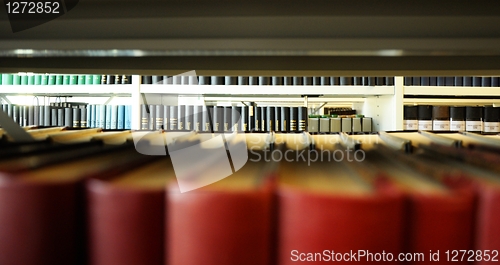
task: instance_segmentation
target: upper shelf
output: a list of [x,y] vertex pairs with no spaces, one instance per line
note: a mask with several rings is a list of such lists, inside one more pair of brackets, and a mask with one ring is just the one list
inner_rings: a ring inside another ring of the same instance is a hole
[[133,85],[0,85],[0,94],[15,95],[91,95],[101,96],[110,95],[130,95]]
[[293,96],[310,95],[353,96],[365,96],[394,95],[394,86],[311,86],[307,85],[297,86],[261,86],[257,85],[253,86],[225,85],[146,85],[144,84],[140,86],[140,93],[178,94],[179,95],[216,95],[231,96],[238,95],[251,96],[255,95],[268,96],[281,96],[288,95]]
[[404,95],[427,96],[479,96],[500,96],[500,87],[470,87],[448,86],[404,86]]

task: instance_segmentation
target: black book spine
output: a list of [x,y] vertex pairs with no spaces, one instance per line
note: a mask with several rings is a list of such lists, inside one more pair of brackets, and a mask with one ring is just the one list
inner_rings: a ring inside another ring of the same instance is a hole
[[101,75],[101,80],[100,84],[103,85],[107,84],[107,75]]
[[260,131],[264,132],[269,131],[268,127],[266,126],[268,125],[267,118],[268,120],[267,113],[267,108],[265,107],[259,107],[260,111]]
[[270,85],[271,83],[271,78],[267,76],[259,76],[259,85]]
[[121,75],[114,75],[114,84],[122,84]]
[[353,83],[353,77],[340,77],[340,85],[352,85]]
[[307,113],[307,108],[305,107],[298,107],[298,122],[297,131],[301,132],[306,131],[307,125],[308,116]]
[[283,85],[283,77],[277,76],[273,76],[272,79],[272,85],[276,86],[281,85]]
[[275,129],[274,122],[276,118],[275,117],[275,107],[269,106],[266,107],[267,124],[266,128],[268,132],[274,131]]
[[281,107],[280,127],[280,131],[285,132],[290,132],[290,108],[288,107]]
[[155,112],[156,116],[155,123],[156,121],[156,126],[155,124],[156,130],[165,130],[164,123],[164,106],[160,104],[159,104],[155,106],[156,108]]
[[87,118],[87,109],[85,108],[80,108],[80,127],[82,128],[86,128],[88,127]]
[[312,84],[316,86],[322,85],[321,78],[322,77],[313,77],[313,81]]
[[248,132],[252,132],[255,131],[255,106],[251,106],[253,105],[249,106],[248,105],[247,120],[248,124],[247,129]]
[[491,77],[482,77],[481,82],[481,86],[484,87],[491,87]]
[[169,106],[170,110],[169,115],[170,115],[169,122],[170,128],[168,128],[172,131],[174,131],[178,130],[178,106]]
[[238,77],[232,76],[225,76],[225,85],[235,85],[239,84],[236,82],[238,81],[237,78]]
[[419,77],[412,77],[412,85],[415,86],[420,86],[421,84],[421,78]]
[[224,85],[224,77],[220,76],[211,76],[211,85]]
[[259,85],[259,77],[257,76],[250,76],[249,79],[249,85]]
[[156,130],[156,105],[152,104],[150,104],[149,107],[149,114],[148,129],[151,130]]
[[[149,106],[145,104],[141,104],[141,130],[148,130],[149,128]],[[98,125],[97,127],[99,127]]]
[[194,119],[193,114],[194,110],[194,106],[192,105],[186,105],[185,108],[184,124],[185,130],[192,131],[193,131],[194,128],[193,127]]
[[445,86],[446,83],[445,78],[446,77],[437,77],[437,86]]
[[313,77],[303,77],[303,85],[313,85]]
[[437,86],[437,77],[429,77],[429,85],[432,86]]
[[249,80],[248,76],[238,76],[238,85],[247,85],[249,84]]
[[274,122],[274,131],[278,132],[281,131],[281,108],[283,107],[277,107],[279,106],[275,107],[274,108],[275,119]]
[[254,131],[261,131],[261,107],[255,106],[254,107]]
[[330,77],[322,76],[321,79],[321,85],[324,86],[330,85]]
[[122,75],[121,80],[121,84],[130,84],[131,80],[131,76],[126,75]]
[[230,116],[231,118],[231,124],[230,122],[231,127],[229,129],[231,132],[240,131],[242,119],[241,121],[241,115],[242,107],[234,106],[232,106],[230,110],[231,112]]
[[454,77],[454,86],[463,86],[463,77],[459,76],[460,77]]
[[472,86],[472,77],[466,77],[468,76],[464,77],[463,78],[463,86],[470,86],[468,87]]
[[232,130],[233,121],[232,114],[232,106],[227,106],[223,107],[223,126],[222,130],[225,132],[231,132]]
[[294,76],[293,79],[293,85],[302,85],[303,79],[302,77]]
[[297,127],[298,121],[298,107],[290,107],[290,119],[289,121],[290,131],[295,132],[298,130],[298,125]]
[[202,126],[203,122],[202,118],[203,114],[203,106],[194,106],[193,109],[193,130],[197,132],[203,131],[202,130]]
[[73,112],[72,108],[67,107],[65,108],[64,109],[64,126],[69,127],[73,127]]
[[185,130],[185,120],[186,110],[185,105],[178,105],[177,108],[177,130]]
[[287,76],[283,78],[283,85],[287,85],[288,86],[293,85],[293,78],[289,76]]
[[362,85],[362,77],[353,77],[353,85],[359,86]]
[[333,85],[340,85],[340,77],[330,77],[330,84]]
[[420,80],[421,78],[420,82],[422,86],[428,86],[430,85],[430,81],[429,77],[421,77]]
[[59,115],[58,109],[57,107],[53,107],[52,109],[51,107],[51,125],[54,126],[60,126],[62,125],[58,125],[58,113]]
[[[107,75],[106,78],[106,84],[110,85],[111,84],[115,84],[115,76],[113,75]],[[150,82],[149,84],[151,84]]]
[[412,84],[412,77],[406,77],[405,75],[404,80],[404,85],[407,86],[411,86]]
[[80,128],[81,126],[81,109],[79,108],[72,108],[72,127],[76,128]]
[[445,86],[454,86],[454,77],[445,77]]
[[248,115],[249,107],[247,106],[243,106],[241,107],[240,118],[240,124],[239,131],[242,132],[248,132],[248,123],[249,125],[248,119]]
[[393,86],[394,84],[394,77],[385,77],[385,82],[387,86]]
[[482,86],[482,82],[481,84],[482,78],[480,77],[472,77],[472,86],[477,87],[478,87]]
[[378,86],[382,86],[386,85],[385,82],[385,78],[383,77],[376,77],[376,85]]
[[214,109],[213,116],[213,126],[214,132],[223,133],[224,131],[224,107],[222,106],[214,106],[213,111]]
[[494,87],[498,87],[500,84],[500,77],[492,77],[491,80],[491,86]]

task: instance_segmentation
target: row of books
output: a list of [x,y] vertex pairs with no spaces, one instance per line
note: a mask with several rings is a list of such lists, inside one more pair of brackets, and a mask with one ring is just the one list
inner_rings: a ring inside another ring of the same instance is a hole
[[364,115],[345,115],[341,116],[337,115],[309,115],[308,122],[308,132],[322,133],[339,132],[372,132],[373,128],[373,123],[372,118],[368,117],[364,117]]
[[407,86],[457,86],[480,87],[500,87],[500,77],[476,76],[448,76],[446,77],[404,77],[404,85]]
[[324,107],[324,115],[353,115],[357,114],[355,109],[354,109],[347,107]]
[[184,76],[141,76],[141,84],[155,84],[178,85],[314,85],[318,86],[333,85],[347,85],[370,86],[390,86],[394,85],[394,77],[334,77],[326,76],[318,77],[288,76],[233,76]]
[[207,132],[268,132],[272,131],[289,132],[302,132],[307,130],[307,107],[261,106],[204,106],[184,105],[172,106],[149,104],[151,105],[141,104],[141,130],[148,130],[190,131]]
[[56,103],[51,105],[27,105],[5,104],[1,105],[2,110],[17,123],[21,126],[61,126],[77,128],[97,127],[107,129],[131,129],[131,105],[84,105],[77,103]]
[[489,133],[500,133],[500,108],[491,106],[443,106],[421,105],[415,105],[411,106],[407,105],[404,108],[404,118],[403,125],[405,130],[411,130],[458,131],[480,132]]
[[3,85],[82,85],[127,84],[131,84],[132,79],[130,75],[100,75],[78,74],[65,75],[61,74],[38,74],[30,73],[8,74],[0,74],[0,84]]
[[[285,265],[308,261],[316,264],[337,261],[371,264],[378,262],[431,264],[452,262],[461,264],[498,262],[500,210],[500,155],[494,145],[477,145],[473,148],[456,148],[419,140],[422,133],[407,133],[360,135],[367,142],[379,142],[358,150],[346,149],[342,135],[308,135],[304,133],[289,133],[235,134],[232,138],[180,132],[139,132],[133,137],[130,132],[103,132],[96,129],[53,133],[47,137],[66,139],[91,139],[95,141],[55,146],[47,141],[25,144],[0,143],[0,171],[4,181],[0,181],[0,264],[86,264],[93,265],[116,264],[182,265],[189,264],[218,265]],[[406,156],[388,138],[409,139],[422,149]],[[152,148],[164,148],[163,156],[143,155],[136,150],[139,145],[142,151]],[[115,145],[103,144],[112,138]],[[40,129],[31,134],[44,134]]]

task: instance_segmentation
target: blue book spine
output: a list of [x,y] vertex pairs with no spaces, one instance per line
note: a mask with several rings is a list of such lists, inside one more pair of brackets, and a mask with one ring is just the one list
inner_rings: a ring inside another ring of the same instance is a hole
[[105,105],[105,114],[104,125],[104,129],[111,129],[112,111],[112,106],[110,105]]
[[117,128],[118,129],[125,129],[125,124],[126,106],[124,105],[119,105],[118,107]]
[[112,105],[111,108],[111,120],[110,129],[117,129],[118,125],[118,105]]
[[86,126],[84,127],[92,127],[91,124],[91,120],[92,108],[91,106],[93,105],[87,105],[86,108],[86,114],[87,112],[86,119]]
[[124,125],[125,129],[131,129],[131,105],[126,105],[125,108],[125,123]]
[[94,120],[95,124],[94,128],[98,128],[102,127],[100,125],[100,105],[94,105],[94,110],[95,108],[94,115]]
[[106,114],[106,105],[99,105],[99,126],[97,127],[101,128],[105,128]]

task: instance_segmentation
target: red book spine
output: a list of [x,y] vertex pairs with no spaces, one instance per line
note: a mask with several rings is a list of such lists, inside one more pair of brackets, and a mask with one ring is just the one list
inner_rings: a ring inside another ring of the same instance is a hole
[[174,265],[267,265],[271,264],[272,233],[271,229],[272,215],[272,191],[266,188],[262,190],[245,192],[233,191],[223,192],[203,190],[197,190],[186,193],[175,191],[168,192],[167,237],[168,241],[167,264]]
[[[403,235],[403,215],[404,205],[402,195],[398,192],[362,197],[344,197],[311,193],[288,187],[279,187],[278,192],[279,213],[278,224],[278,265],[295,264],[304,260],[308,264],[324,264],[332,261],[332,253],[349,253],[363,250],[372,253],[391,253],[396,256],[402,249]],[[359,264],[374,264],[374,261],[367,261],[365,257],[356,256],[353,260],[347,260]],[[305,253],[321,253],[311,257]],[[351,259],[353,256],[346,256],[342,259]]]
[[83,248],[77,243],[82,241],[78,232],[84,230],[76,221],[80,213],[76,212],[78,208],[77,191],[79,185],[74,183],[59,183],[55,184],[45,183],[28,183],[19,181],[14,177],[1,178],[0,183],[0,265],[56,265],[77,264],[82,259],[77,250]]
[[120,188],[100,180],[92,179],[87,184],[88,209],[89,253],[90,265],[107,265],[111,264],[130,265],[144,264],[153,265],[164,265],[164,236],[165,194],[164,190],[141,190],[130,188]]

